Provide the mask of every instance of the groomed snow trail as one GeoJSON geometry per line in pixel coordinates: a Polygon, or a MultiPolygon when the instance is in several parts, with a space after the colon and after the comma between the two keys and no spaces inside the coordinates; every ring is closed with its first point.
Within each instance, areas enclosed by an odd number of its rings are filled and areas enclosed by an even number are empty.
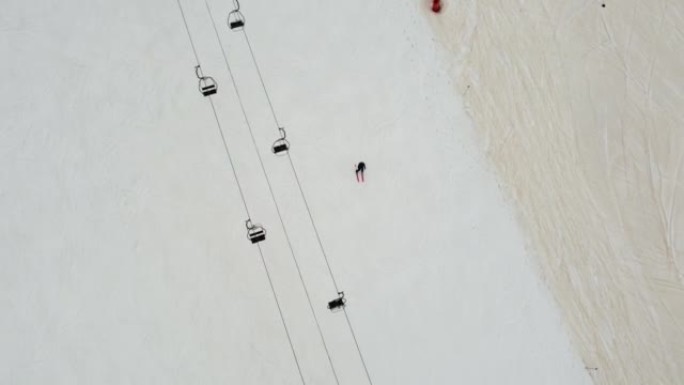
{"type": "MultiPolygon", "coordinates": [[[[209,101],[198,93],[194,59],[175,0],[125,1],[114,3],[65,1],[58,3],[9,1],[0,16],[0,164],[0,384],[301,384],[258,251],[246,240],[244,210],[209,101]]],[[[504,201],[494,174],[489,172],[470,123],[419,5],[412,1],[253,1],[242,3],[249,33],[274,105],[292,143],[292,156],[340,288],[348,295],[348,313],[375,384],[589,384],[591,380],[570,343],[557,308],[536,273],[510,206],[504,201]],[[368,165],[365,184],[356,183],[353,165],[362,160],[368,165]]],[[[220,91],[212,98],[253,220],[269,230],[262,249],[307,384],[335,383],[292,258],[203,1],[181,0],[204,73],[217,79],[220,91]]],[[[363,384],[367,381],[343,315],[325,309],[335,293],[287,159],[270,155],[270,146],[277,135],[244,37],[218,26],[260,152],[341,384],[363,384]]],[[[224,19],[232,3],[208,1],[217,21],[224,19]]]]}

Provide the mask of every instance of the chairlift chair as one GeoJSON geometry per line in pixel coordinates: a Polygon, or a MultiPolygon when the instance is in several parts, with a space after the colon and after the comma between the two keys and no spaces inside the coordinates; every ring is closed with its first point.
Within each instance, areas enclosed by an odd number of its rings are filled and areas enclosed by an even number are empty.
{"type": "Polygon", "coordinates": [[[196,77],[199,79],[199,83],[198,87],[201,93],[206,97],[217,93],[217,83],[212,77],[203,75],[201,68],[198,64],[195,68],[196,77]]]}
{"type": "Polygon", "coordinates": [[[281,134],[281,137],[274,142],[272,146],[272,152],[277,155],[283,154],[289,151],[290,145],[290,143],[286,140],[286,136],[285,131],[283,127],[279,127],[279,130],[281,134]]]}
{"type": "Polygon", "coordinates": [[[344,297],[344,292],[342,291],[343,292],[338,292],[338,297],[328,302],[328,309],[332,311],[336,310],[337,309],[344,308],[346,304],[346,300],[344,297]]]}
{"type": "Polygon", "coordinates": [[[227,20],[228,25],[231,30],[237,31],[242,30],[245,24],[245,20],[244,16],[240,13],[240,5],[239,0],[233,0],[234,5],[234,9],[229,13],[227,20]]]}
{"type": "Polygon", "coordinates": [[[230,12],[228,16],[228,25],[231,30],[237,31],[242,30],[245,24],[245,19],[244,17],[239,10],[239,6],[238,8],[230,12]]]}
{"type": "Polygon", "coordinates": [[[215,80],[211,77],[202,77],[199,81],[199,88],[201,93],[206,97],[217,93],[217,84],[215,80]]]}
{"type": "Polygon", "coordinates": [[[266,230],[261,226],[257,224],[253,224],[249,218],[246,222],[247,232],[247,236],[253,245],[254,244],[264,241],[266,238],[266,230]]]}

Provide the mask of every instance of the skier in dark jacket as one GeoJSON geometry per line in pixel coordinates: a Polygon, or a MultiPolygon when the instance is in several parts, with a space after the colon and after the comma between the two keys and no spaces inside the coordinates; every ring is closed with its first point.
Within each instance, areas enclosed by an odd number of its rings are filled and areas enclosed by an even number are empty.
{"type": "Polygon", "coordinates": [[[356,167],[356,174],[357,182],[364,182],[364,172],[366,168],[366,166],[364,162],[362,161],[358,163],[358,164],[356,167]]]}

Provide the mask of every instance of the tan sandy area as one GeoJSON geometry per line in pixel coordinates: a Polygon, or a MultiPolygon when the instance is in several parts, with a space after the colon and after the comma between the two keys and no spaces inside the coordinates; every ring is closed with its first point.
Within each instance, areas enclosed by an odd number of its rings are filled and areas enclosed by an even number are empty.
{"type": "Polygon", "coordinates": [[[424,12],[447,51],[446,59],[477,129],[483,147],[506,193],[515,206],[542,274],[563,313],[577,348],[596,384],[684,384],[684,176],[681,171],[684,163],[684,2],[675,0],[628,0],[614,2],[548,0],[506,1],[497,0],[446,1],[441,15],[424,12]]]}

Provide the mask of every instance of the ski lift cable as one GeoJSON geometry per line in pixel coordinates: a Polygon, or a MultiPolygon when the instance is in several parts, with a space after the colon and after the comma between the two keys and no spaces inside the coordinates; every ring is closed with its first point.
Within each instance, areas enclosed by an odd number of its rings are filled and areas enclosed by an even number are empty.
{"type": "Polygon", "coordinates": [[[255,55],[250,41],[246,30],[243,28],[242,32],[243,32],[249,51],[257,73],[263,90],[270,108],[272,116],[277,127],[281,127],[271,100],[270,96],[268,92],[259,66],[257,63],[255,55]]]}
{"type": "MultiPolygon", "coordinates": [[[[331,269],[329,261],[312,214],[302,186],[291,156],[288,152],[287,156],[302,198],[316,237],[322,254],[328,268],[330,277],[336,292],[340,293],[335,277],[331,269]]],[[[348,328],[353,339],[361,362],[368,380],[371,385],[373,384],[368,368],[361,349],[360,348],[357,337],[349,317],[345,306],[342,306],[348,328]]]]}
{"type": "Polygon", "coordinates": [[[333,375],[337,384],[340,384],[339,379],[332,360],[331,355],[321,328],[320,323],[314,309],[313,303],[300,266],[286,226],[269,177],[262,159],[243,101],[238,89],[236,81],[228,60],[225,50],[221,41],[211,9],[207,1],[205,0],[205,6],[211,20],[216,36],[217,41],[221,50],[231,82],[246,125],[263,174],[264,176],[282,228],[284,233],[291,257],[298,273],[299,279],[303,289],[312,315],[314,320],[323,346],[333,375]]]}
{"type": "Polygon", "coordinates": [[[307,384],[303,376],[301,367],[295,351],[293,342],[287,326],[277,294],[268,268],[260,245],[257,245],[260,256],[272,293],[280,316],[281,322],[285,331],[297,368],[302,384],[307,384]]]}
{"type": "Polygon", "coordinates": [[[287,156],[297,185],[311,223],[319,248],[326,263],[327,268],[336,293],[340,293],[339,287],[336,280],[330,265],[328,257],[322,242],[321,237],[316,225],[309,205],[302,186],[301,181],[296,170],[293,160],[288,152],[287,156]]]}
{"type": "MultiPolygon", "coordinates": [[[[295,363],[300,378],[303,385],[306,385],[302,370],[282,310],[280,303],[267,266],[260,245],[257,245],[260,256],[265,269],[266,274],[277,308],[295,363]]],[[[230,153],[225,136],[223,132],[217,112],[211,96],[209,96],[210,103],[224,147],[226,153],[242,200],[248,218],[251,218],[246,200],[239,181],[230,153]]],[[[201,65],[197,51],[194,44],[180,0],[176,0],[192,49],[194,55],[198,65],[196,68],[196,74],[201,73],[201,65]]],[[[248,219],[249,224],[252,219],[248,219]]]]}
{"type": "Polygon", "coordinates": [[[180,0],[176,0],[178,7],[180,11],[185,28],[187,35],[189,39],[194,56],[199,66],[201,66],[200,60],[192,37],[190,31],[184,11],[181,4],[180,0]]]}
{"type": "MultiPolygon", "coordinates": [[[[223,130],[221,126],[213,100],[209,97],[211,108],[216,121],[218,130],[235,180],[247,216],[251,218],[249,210],[244,193],[239,180],[227,143],[223,130]]],[[[181,4],[180,0],[176,0],[176,2],[180,11],[185,28],[197,65],[195,68],[195,73],[198,78],[202,78],[203,76],[201,69],[201,64],[198,53],[188,26],[186,16],[181,4]]]]}
{"type": "Polygon", "coordinates": [[[213,101],[210,96],[209,99],[213,114],[216,120],[219,133],[230,165],[233,174],[236,181],[236,185],[238,189],[244,208],[248,218],[252,218],[251,217],[249,210],[243,190],[238,178],[236,170],[227,143],[222,127],[221,127],[217,112],[213,101]]]}
{"type": "MultiPolygon", "coordinates": [[[[288,150],[287,155],[294,176],[316,237],[322,255],[324,259],[332,282],[335,290],[339,295],[340,291],[327,254],[307,200],[299,177],[295,165],[288,150]]],[[[280,130],[281,126],[277,117],[271,98],[264,81],[262,73],[245,27],[243,25],[242,31],[246,40],[251,57],[275,123],[278,130],[280,130]]],[[[352,336],[363,367],[368,380],[371,385],[373,384],[369,371],[361,350],[355,333],[345,307],[343,307],[346,321],[349,329],[352,336]]],[[[239,11],[239,2],[237,8],[239,11]]]]}
{"type": "Polygon", "coordinates": [[[371,385],[373,384],[371,378],[367,365],[360,348],[357,337],[355,333],[348,315],[347,309],[343,306],[342,308],[347,324],[349,327],[350,333],[353,338],[357,351],[358,351],[361,362],[368,380],[371,385]]]}
{"type": "MultiPolygon", "coordinates": [[[[326,263],[327,268],[336,293],[340,291],[327,254],[323,245],[320,235],[309,206],[293,161],[288,151],[287,155],[303,201],[304,203],[311,223],[320,249],[326,263]]],[[[250,41],[246,29],[243,29],[243,33],[255,68],[270,109],[274,121],[278,130],[280,130],[281,126],[278,119],[268,91],[250,41]]]]}

